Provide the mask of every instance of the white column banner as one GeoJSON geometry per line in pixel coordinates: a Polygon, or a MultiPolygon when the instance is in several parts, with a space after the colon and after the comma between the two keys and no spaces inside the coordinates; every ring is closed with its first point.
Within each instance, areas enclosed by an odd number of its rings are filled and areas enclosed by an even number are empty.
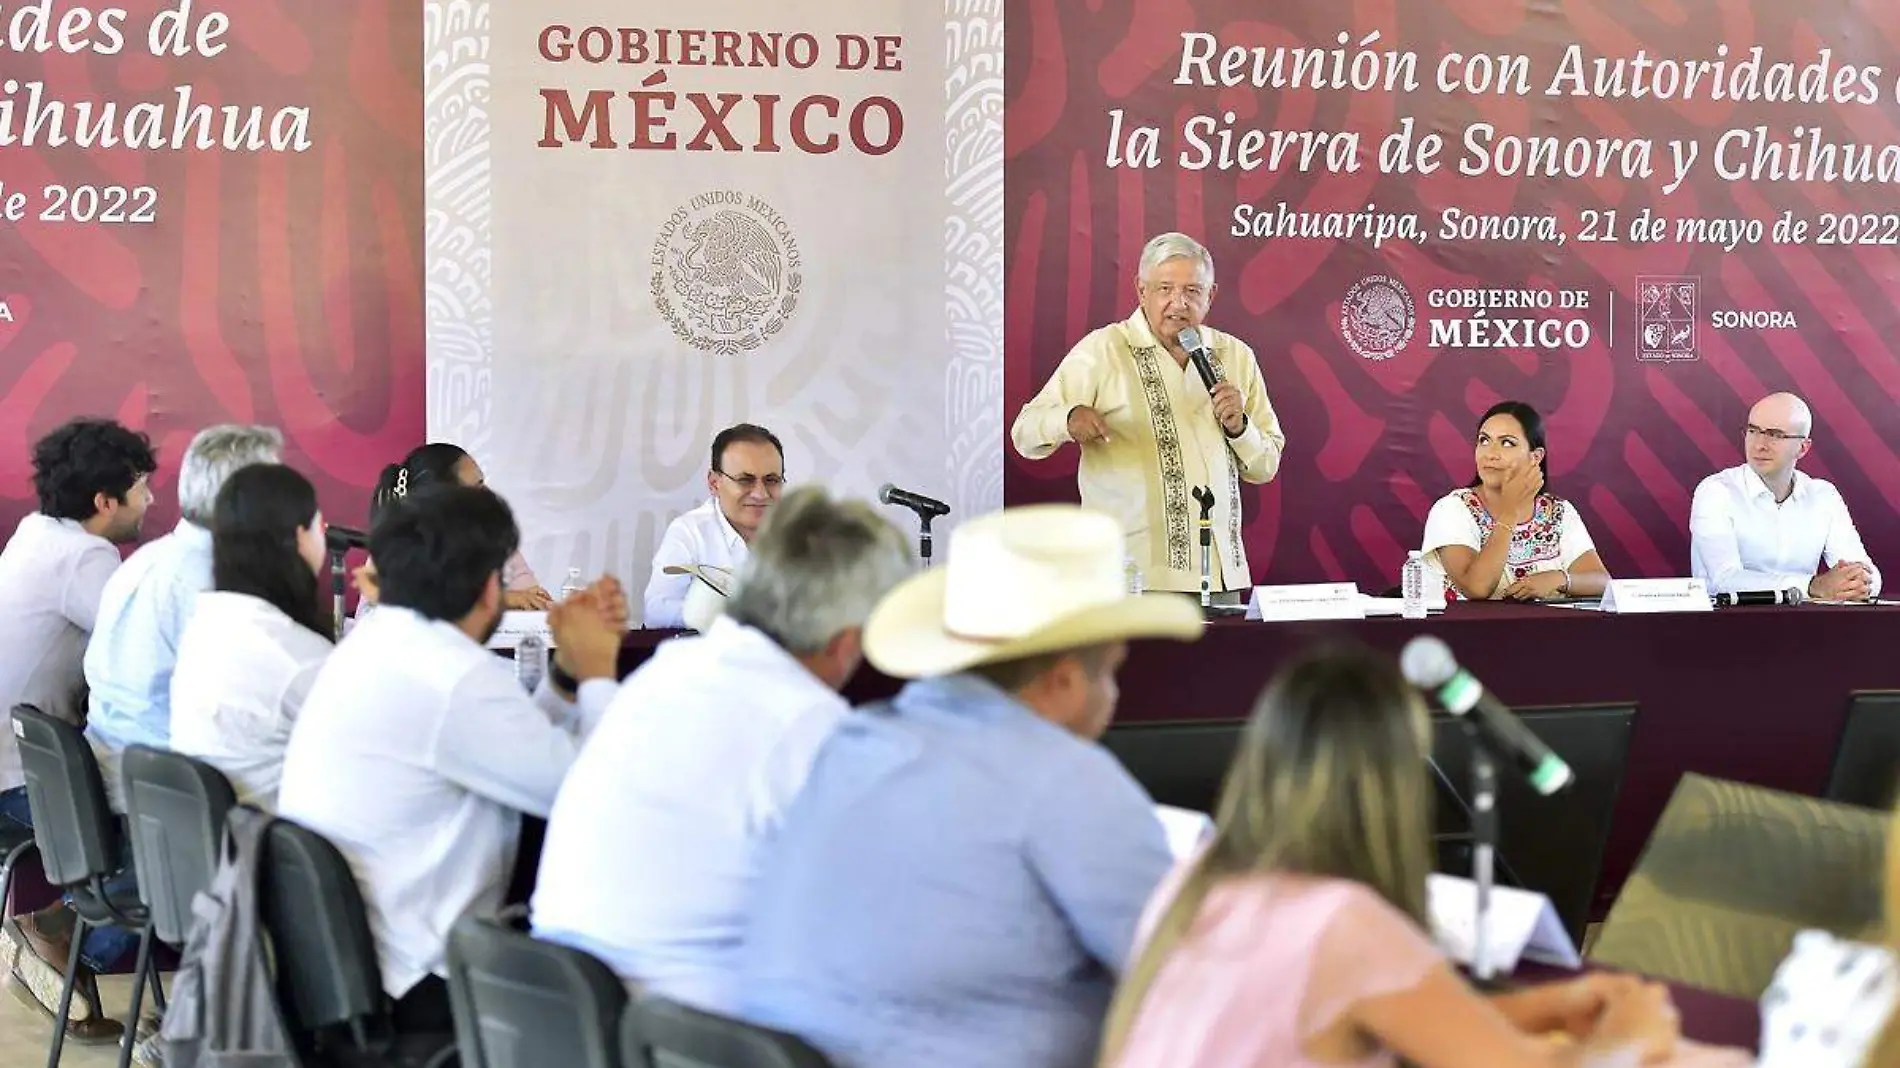
{"type": "Polygon", "coordinates": [[[950,501],[954,520],[1001,506],[1002,0],[950,0],[942,7],[849,0],[717,0],[659,7],[603,0],[487,4],[429,2],[430,436],[469,447],[519,515],[528,559],[551,589],[569,566],[620,574],[636,600],[665,524],[706,498],[710,440],[737,421],[765,425],[785,442],[787,479],[870,497],[885,481],[950,501]]]}

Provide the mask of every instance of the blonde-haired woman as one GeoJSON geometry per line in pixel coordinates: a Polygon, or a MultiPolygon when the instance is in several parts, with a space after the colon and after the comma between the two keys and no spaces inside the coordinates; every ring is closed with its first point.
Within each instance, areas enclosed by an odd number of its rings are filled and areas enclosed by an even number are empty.
{"type": "Polygon", "coordinates": [[[1100,1062],[1113,1068],[1298,1068],[1322,1065],[1391,1066],[1402,1056],[1422,1068],[1636,1065],[1668,1057],[1677,1043],[1678,1021],[1664,987],[1603,974],[1498,997],[1482,997],[1462,980],[1428,934],[1426,882],[1432,863],[1428,712],[1388,658],[1336,650],[1310,655],[1282,670],[1258,702],[1226,780],[1212,841],[1159,888],[1142,927],[1147,937],[1114,1000],[1100,1062]],[[1551,1042],[1549,1032],[1568,1032],[1573,1041],[1551,1042]]]}

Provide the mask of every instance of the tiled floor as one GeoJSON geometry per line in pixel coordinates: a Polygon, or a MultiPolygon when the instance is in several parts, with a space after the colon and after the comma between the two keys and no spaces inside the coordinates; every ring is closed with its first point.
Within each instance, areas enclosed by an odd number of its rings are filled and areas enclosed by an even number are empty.
{"type": "MultiPolygon", "coordinates": [[[[0,985],[0,1068],[40,1068],[45,1065],[51,1033],[50,1023],[45,1016],[18,1001],[11,991],[0,985]]],[[[80,1046],[69,1042],[64,1049],[61,1062],[62,1068],[112,1068],[117,1065],[118,1050],[116,1046],[80,1046]]],[[[103,977],[99,982],[101,996],[108,1012],[122,1019],[129,1004],[131,989],[131,975],[103,977]]]]}

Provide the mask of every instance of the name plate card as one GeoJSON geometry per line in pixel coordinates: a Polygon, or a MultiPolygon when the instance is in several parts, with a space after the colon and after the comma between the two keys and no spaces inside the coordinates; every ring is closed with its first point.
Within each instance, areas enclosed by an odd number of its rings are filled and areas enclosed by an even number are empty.
{"type": "Polygon", "coordinates": [[[545,611],[518,611],[510,610],[504,612],[500,624],[486,646],[492,650],[515,650],[525,636],[532,635],[540,638],[546,648],[553,649],[553,641],[545,611]]]}
{"type": "Polygon", "coordinates": [[[1327,583],[1255,587],[1247,610],[1246,619],[1268,621],[1354,620],[1367,618],[1357,585],[1350,583],[1327,583]]]}
{"type": "MultiPolygon", "coordinates": [[[[1494,974],[1511,974],[1522,958],[1559,968],[1578,969],[1582,959],[1546,895],[1509,887],[1493,886],[1488,916],[1485,956],[1494,974]]],[[[1428,910],[1436,942],[1445,953],[1468,967],[1476,968],[1476,925],[1477,885],[1470,879],[1435,873],[1428,875],[1428,910]]]]}
{"type": "Polygon", "coordinates": [[[1713,605],[1704,580],[1697,578],[1670,578],[1666,579],[1612,579],[1602,599],[1600,607],[1602,611],[1624,614],[1695,612],[1711,612],[1713,605]]]}

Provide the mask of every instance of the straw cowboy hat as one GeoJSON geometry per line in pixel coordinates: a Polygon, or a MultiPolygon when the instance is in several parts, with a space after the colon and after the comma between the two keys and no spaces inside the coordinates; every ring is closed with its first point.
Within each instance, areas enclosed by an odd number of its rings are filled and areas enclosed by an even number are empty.
{"type": "Polygon", "coordinates": [[[733,588],[734,576],[732,570],[714,565],[667,565],[662,572],[671,575],[691,575],[693,579],[682,605],[682,621],[688,629],[704,633],[709,629],[713,621],[723,613],[733,588]]]}
{"type": "Polygon", "coordinates": [[[921,678],[952,674],[979,665],[1133,638],[1197,639],[1204,628],[1200,611],[1188,598],[1171,595],[1130,596],[1125,589],[1124,535],[1115,519],[1070,505],[1037,505],[1004,510],[972,520],[953,531],[945,564],[907,579],[883,599],[865,624],[863,641],[866,658],[883,673],[898,678],[921,678]]]}

